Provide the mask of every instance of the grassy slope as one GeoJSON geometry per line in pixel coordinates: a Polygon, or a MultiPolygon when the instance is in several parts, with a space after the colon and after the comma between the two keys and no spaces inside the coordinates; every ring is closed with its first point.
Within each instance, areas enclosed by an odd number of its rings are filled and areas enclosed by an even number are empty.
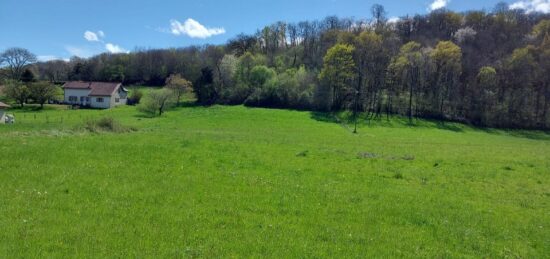
{"type": "MultiPolygon", "coordinates": [[[[392,256],[421,257],[503,256],[542,257],[550,255],[550,142],[547,138],[536,140],[500,132],[489,133],[457,125],[443,126],[423,121],[419,127],[407,127],[400,124],[361,126],[359,135],[354,135],[338,124],[323,121],[308,112],[302,112],[214,106],[210,108],[192,107],[169,112],[165,117],[155,119],[141,118],[132,106],[109,111],[49,111],[17,113],[18,125],[0,127],[0,257],[110,257],[147,256],[177,257],[200,256],[339,257],[392,256]],[[122,123],[138,127],[140,131],[124,134],[91,134],[72,130],[86,118],[104,114],[118,118],[122,123]]],[[[531,137],[546,137],[533,133],[531,137]]]]}

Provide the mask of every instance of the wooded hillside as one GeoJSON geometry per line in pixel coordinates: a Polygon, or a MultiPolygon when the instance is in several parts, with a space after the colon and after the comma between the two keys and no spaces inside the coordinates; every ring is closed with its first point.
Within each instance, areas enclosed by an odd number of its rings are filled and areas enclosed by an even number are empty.
{"type": "Polygon", "coordinates": [[[242,104],[253,106],[331,111],[356,108],[369,114],[369,118],[381,118],[387,114],[399,114],[408,116],[462,121],[481,126],[522,128],[550,128],[550,15],[511,10],[505,4],[498,4],[492,12],[478,11],[459,13],[446,10],[437,10],[429,14],[412,16],[389,21],[382,5],[372,6],[371,19],[365,20],[331,17],[322,20],[293,23],[279,22],[265,27],[253,35],[240,35],[221,46],[196,46],[173,49],[137,49],[128,54],[103,54],[87,59],[73,57],[70,62],[56,61],[35,64],[33,70],[36,77],[43,80],[58,81],[72,80],[123,81],[128,84],[162,85],[171,74],[180,74],[192,83],[199,102],[203,104],[242,104]]]}

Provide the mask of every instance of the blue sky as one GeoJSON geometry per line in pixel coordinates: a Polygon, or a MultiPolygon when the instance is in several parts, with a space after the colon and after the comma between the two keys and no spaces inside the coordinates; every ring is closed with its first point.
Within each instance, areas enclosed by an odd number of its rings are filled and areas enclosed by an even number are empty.
{"type": "MultiPolygon", "coordinates": [[[[425,14],[432,7],[444,6],[452,10],[459,11],[474,9],[483,9],[490,10],[500,0],[387,0],[383,1],[357,0],[234,0],[230,1],[198,0],[193,1],[181,0],[9,0],[0,0],[0,51],[13,46],[27,48],[43,60],[55,58],[68,58],[74,55],[86,57],[103,52],[126,52],[137,48],[156,48],[179,47],[197,44],[219,44],[240,33],[252,33],[263,26],[279,21],[295,22],[305,20],[321,19],[329,15],[336,15],[341,17],[368,18],[370,14],[370,8],[375,2],[385,6],[389,17],[396,17],[408,14],[425,14]]],[[[520,8],[541,10],[547,12],[550,7],[550,0],[511,0],[505,1],[520,8]]]]}

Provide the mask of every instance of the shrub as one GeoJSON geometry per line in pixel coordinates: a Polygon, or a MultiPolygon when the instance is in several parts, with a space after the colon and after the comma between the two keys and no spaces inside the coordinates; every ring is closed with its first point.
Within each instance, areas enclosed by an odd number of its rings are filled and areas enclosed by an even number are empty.
{"type": "Polygon", "coordinates": [[[137,89],[133,90],[132,91],[128,99],[127,105],[135,105],[139,104],[143,96],[143,92],[141,90],[137,89]]]}
{"type": "Polygon", "coordinates": [[[133,127],[128,127],[121,124],[113,118],[109,117],[104,117],[99,119],[90,119],[86,121],[85,120],[84,129],[90,132],[96,133],[103,132],[124,133],[138,130],[133,127]]]}

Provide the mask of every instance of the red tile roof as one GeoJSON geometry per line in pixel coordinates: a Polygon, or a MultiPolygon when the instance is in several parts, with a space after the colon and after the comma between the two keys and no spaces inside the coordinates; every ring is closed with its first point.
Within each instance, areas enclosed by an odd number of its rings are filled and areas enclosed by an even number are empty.
{"type": "Polygon", "coordinates": [[[0,109],[8,108],[12,107],[2,102],[0,102],[0,109]]]}
{"type": "Polygon", "coordinates": [[[89,96],[110,96],[123,84],[119,83],[97,82],[91,82],[71,81],[73,82],[68,82],[64,84],[63,89],[91,89],[89,96]]]}

